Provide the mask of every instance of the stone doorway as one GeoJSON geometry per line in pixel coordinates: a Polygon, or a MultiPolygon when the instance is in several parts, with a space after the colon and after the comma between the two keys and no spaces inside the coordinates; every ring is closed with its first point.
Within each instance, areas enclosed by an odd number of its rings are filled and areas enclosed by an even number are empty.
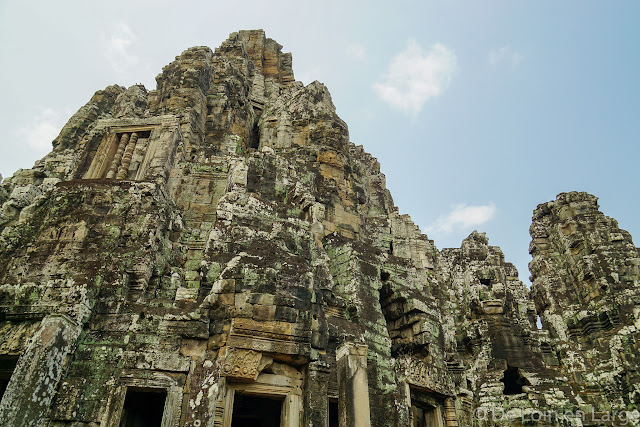
{"type": "Polygon", "coordinates": [[[281,423],[281,416],[283,399],[263,396],[256,396],[238,393],[235,393],[234,400],[231,427],[280,427],[281,423]]]}
{"type": "Polygon", "coordinates": [[[128,388],[124,403],[120,427],[161,427],[167,394],[165,389],[144,389],[128,388]]]}
{"type": "Polygon", "coordinates": [[[220,385],[221,389],[216,406],[216,418],[214,425],[224,427],[242,427],[246,426],[265,427],[301,427],[303,409],[302,404],[302,395],[303,377],[299,370],[283,363],[275,362],[272,357],[252,350],[229,348],[226,352],[221,368],[222,375],[220,385]]]}
{"type": "Polygon", "coordinates": [[[417,388],[411,387],[410,390],[411,406],[410,410],[411,422],[411,427],[444,427],[444,419],[443,415],[444,401],[442,397],[434,393],[417,388]]]}

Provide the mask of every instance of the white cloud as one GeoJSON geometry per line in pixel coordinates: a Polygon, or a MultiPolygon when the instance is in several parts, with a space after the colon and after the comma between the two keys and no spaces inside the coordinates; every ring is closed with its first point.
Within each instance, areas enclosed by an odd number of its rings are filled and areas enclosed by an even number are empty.
{"type": "Polygon", "coordinates": [[[118,21],[115,25],[111,34],[103,38],[104,54],[109,64],[116,73],[120,74],[124,74],[132,67],[136,66],[140,61],[139,57],[131,51],[136,43],[137,39],[136,35],[126,23],[118,21]]]}
{"type": "Polygon", "coordinates": [[[374,84],[374,89],[382,99],[394,107],[406,112],[415,114],[420,111],[425,102],[434,97],[441,95],[448,87],[457,68],[457,59],[454,52],[441,44],[434,44],[428,52],[424,53],[420,45],[414,40],[410,39],[406,49],[392,59],[387,73],[382,77],[382,81],[374,84]]]}
{"type": "Polygon", "coordinates": [[[490,50],[488,58],[490,64],[495,66],[503,60],[507,52],[508,47],[503,47],[499,48],[490,50]]]}
{"type": "Polygon", "coordinates": [[[513,69],[514,69],[520,65],[524,59],[524,55],[518,51],[514,51],[510,46],[506,46],[498,48],[492,49],[489,51],[488,58],[490,65],[496,67],[502,64],[505,64],[513,69]]]}
{"type": "Polygon", "coordinates": [[[354,59],[361,61],[366,59],[367,55],[365,46],[360,43],[350,43],[346,48],[346,53],[354,59]]]}
{"type": "Polygon", "coordinates": [[[524,59],[524,55],[520,53],[516,52],[511,55],[511,62],[512,68],[516,68],[524,59]]]}
{"type": "Polygon", "coordinates": [[[59,133],[71,114],[67,111],[59,111],[49,108],[42,108],[40,112],[26,125],[14,131],[16,136],[31,149],[40,155],[46,154],[52,148],[51,143],[59,133]]]}
{"type": "Polygon", "coordinates": [[[485,205],[469,206],[465,204],[454,205],[449,213],[440,217],[430,226],[426,228],[427,233],[449,233],[457,229],[465,229],[483,224],[491,220],[494,216],[496,212],[496,205],[491,202],[485,205]]]}

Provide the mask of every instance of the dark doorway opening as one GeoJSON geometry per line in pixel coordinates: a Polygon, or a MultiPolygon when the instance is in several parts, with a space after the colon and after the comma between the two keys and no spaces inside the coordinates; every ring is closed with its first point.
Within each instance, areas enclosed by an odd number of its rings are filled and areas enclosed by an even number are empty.
{"type": "Polygon", "coordinates": [[[437,415],[436,408],[437,407],[425,405],[411,405],[411,415],[413,420],[412,427],[436,427],[440,425],[437,415]]]}
{"type": "Polygon", "coordinates": [[[166,397],[166,390],[162,389],[144,389],[128,388],[124,404],[120,427],[161,427],[166,397]]]}
{"type": "Polygon", "coordinates": [[[442,396],[423,390],[411,387],[410,390],[411,404],[410,413],[412,422],[411,427],[439,427],[443,425],[442,409],[444,405],[444,400],[442,396]]]}
{"type": "Polygon", "coordinates": [[[258,149],[260,144],[260,131],[257,120],[253,126],[250,133],[249,142],[249,147],[254,149],[258,149]]]}
{"type": "Polygon", "coordinates": [[[10,379],[13,372],[17,363],[18,357],[17,356],[13,357],[4,357],[0,358],[0,400],[1,400],[5,392],[10,379]]]}
{"type": "Polygon", "coordinates": [[[234,398],[233,413],[231,427],[280,427],[282,406],[282,399],[260,396],[246,395],[236,392],[234,398]]]}
{"type": "Polygon", "coordinates": [[[330,399],[329,401],[328,416],[328,427],[339,427],[339,408],[337,399],[330,399]]]}
{"type": "Polygon", "coordinates": [[[529,383],[524,376],[523,377],[517,367],[508,367],[504,372],[504,376],[501,380],[504,384],[504,390],[503,394],[508,395],[518,394],[523,393],[523,386],[529,385],[529,383]]]}

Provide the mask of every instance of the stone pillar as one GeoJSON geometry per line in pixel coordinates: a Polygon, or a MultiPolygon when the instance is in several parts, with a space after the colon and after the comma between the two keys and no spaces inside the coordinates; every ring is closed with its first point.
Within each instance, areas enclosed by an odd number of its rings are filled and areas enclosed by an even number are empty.
{"type": "Polygon", "coordinates": [[[330,368],[331,364],[318,361],[313,361],[309,363],[307,371],[307,376],[304,384],[305,388],[304,399],[305,397],[305,420],[304,425],[312,425],[315,427],[327,427],[328,412],[329,408],[328,403],[330,368]]]}
{"type": "Polygon", "coordinates": [[[455,404],[455,399],[450,397],[445,399],[444,406],[444,419],[446,427],[458,427],[458,423],[455,404]]]}
{"type": "Polygon", "coordinates": [[[119,179],[126,179],[128,175],[128,171],[136,144],[138,139],[138,135],[135,131],[134,133],[132,133],[125,150],[122,159],[122,161],[119,167],[116,178],[119,179]]]}
{"type": "Polygon", "coordinates": [[[288,427],[300,427],[300,419],[303,412],[302,401],[302,396],[298,393],[291,393],[286,396],[283,405],[281,416],[281,425],[288,427]]]}
{"type": "Polygon", "coordinates": [[[130,133],[124,133],[121,137],[118,148],[111,163],[110,168],[105,178],[115,178],[119,168],[123,154],[130,137],[130,133]]]}
{"type": "Polygon", "coordinates": [[[0,405],[0,425],[7,426],[41,426],[48,414],[60,380],[65,363],[75,345],[82,328],[65,315],[50,315],[43,319],[39,328],[27,344],[24,352],[19,359],[0,405]]]}
{"type": "Polygon", "coordinates": [[[370,413],[367,368],[367,345],[345,342],[338,348],[336,353],[338,382],[339,386],[339,427],[370,427],[370,413]]]}

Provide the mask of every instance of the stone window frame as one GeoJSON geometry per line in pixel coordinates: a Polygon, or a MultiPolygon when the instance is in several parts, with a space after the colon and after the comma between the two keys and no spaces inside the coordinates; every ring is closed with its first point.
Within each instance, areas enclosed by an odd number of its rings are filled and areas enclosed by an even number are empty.
{"type": "Polygon", "coordinates": [[[411,426],[413,425],[413,416],[411,408],[413,406],[411,397],[412,389],[420,393],[425,393],[441,401],[436,407],[439,426],[446,427],[453,427],[458,425],[456,410],[456,398],[452,396],[440,393],[430,388],[405,379],[404,384],[404,392],[406,405],[408,412],[408,420],[411,426]]]}
{"type": "MultiPolygon", "coordinates": [[[[303,411],[302,402],[302,395],[295,392],[295,387],[284,386],[278,383],[277,379],[270,381],[263,379],[259,377],[257,381],[252,383],[240,383],[228,382],[224,401],[224,409],[222,427],[231,427],[232,424],[234,400],[236,392],[257,397],[274,398],[282,399],[282,408],[280,420],[280,427],[299,427],[303,425],[301,419],[303,411]]],[[[273,377],[280,377],[277,374],[273,377]]]]}
{"type": "MultiPolygon", "coordinates": [[[[151,132],[148,138],[151,142],[160,127],[158,124],[142,124],[140,125],[134,125],[114,126],[110,128],[108,133],[102,138],[89,167],[83,176],[83,179],[103,179],[106,175],[117,151],[121,135],[127,133],[131,134],[134,133],[151,132]]],[[[150,145],[147,148],[144,159],[140,165],[137,173],[133,180],[140,180],[144,178],[144,174],[148,168],[148,165],[154,154],[155,148],[150,145]]]]}
{"type": "Polygon", "coordinates": [[[126,396],[128,388],[134,388],[139,390],[150,389],[158,389],[166,391],[165,405],[163,410],[162,427],[170,427],[179,425],[181,416],[182,409],[184,374],[174,374],[159,372],[147,372],[146,378],[138,377],[124,377],[120,378],[120,385],[110,397],[107,407],[106,417],[100,425],[102,427],[119,427],[121,420],[126,396]]]}
{"type": "Polygon", "coordinates": [[[426,388],[413,385],[414,384],[407,384],[407,396],[409,411],[409,421],[411,426],[415,425],[413,410],[414,407],[422,409],[424,411],[427,409],[413,403],[412,395],[414,392],[428,395],[436,400],[442,400],[442,402],[437,402],[433,407],[433,412],[434,420],[438,427],[443,427],[448,426],[445,417],[445,405],[446,397],[432,391],[426,388]]]}
{"type": "Polygon", "coordinates": [[[283,398],[280,427],[301,427],[303,414],[303,399],[302,392],[304,380],[299,370],[262,353],[241,349],[229,349],[222,365],[222,372],[225,376],[221,378],[223,391],[216,412],[216,418],[220,416],[214,424],[221,427],[231,427],[233,416],[234,397],[236,392],[259,397],[283,398]]]}

